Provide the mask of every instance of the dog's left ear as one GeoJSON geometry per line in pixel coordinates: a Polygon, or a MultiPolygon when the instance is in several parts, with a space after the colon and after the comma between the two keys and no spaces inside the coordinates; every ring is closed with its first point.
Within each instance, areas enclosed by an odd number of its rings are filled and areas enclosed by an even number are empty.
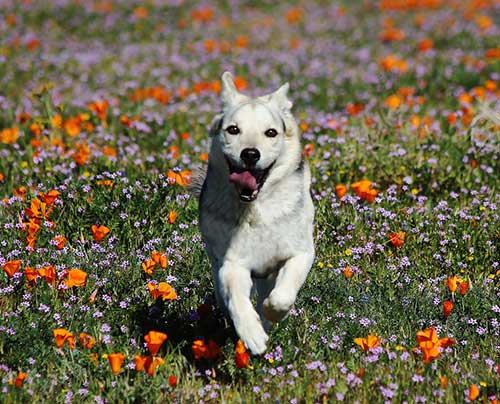
{"type": "Polygon", "coordinates": [[[222,127],[223,119],[224,115],[221,113],[215,116],[212,121],[210,125],[209,133],[209,137],[213,137],[217,135],[220,131],[222,127]]]}
{"type": "Polygon", "coordinates": [[[290,111],[293,105],[293,103],[289,100],[287,96],[289,88],[289,83],[285,83],[277,90],[269,95],[270,100],[274,101],[277,105],[280,110],[284,112],[286,112],[290,111]]]}

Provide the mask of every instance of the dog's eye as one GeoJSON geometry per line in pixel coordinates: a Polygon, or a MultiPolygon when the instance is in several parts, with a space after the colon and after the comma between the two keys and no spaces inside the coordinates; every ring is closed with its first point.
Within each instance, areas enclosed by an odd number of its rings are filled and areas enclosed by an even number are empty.
{"type": "Polygon", "coordinates": [[[234,125],[232,125],[228,127],[227,126],[226,130],[229,134],[234,135],[236,135],[240,133],[240,131],[238,127],[234,125]]]}
{"type": "Polygon", "coordinates": [[[265,133],[265,135],[268,137],[272,137],[270,138],[277,136],[278,132],[275,129],[271,128],[272,129],[268,129],[265,133]]]}

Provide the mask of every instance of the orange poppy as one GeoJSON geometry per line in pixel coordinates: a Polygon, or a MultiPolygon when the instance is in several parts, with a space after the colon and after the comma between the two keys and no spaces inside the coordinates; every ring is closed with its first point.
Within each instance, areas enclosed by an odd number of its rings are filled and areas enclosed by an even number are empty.
{"type": "Polygon", "coordinates": [[[142,263],[142,267],[145,272],[150,275],[152,274],[154,269],[155,269],[156,263],[154,260],[149,258],[149,259],[142,263]]]}
{"type": "Polygon", "coordinates": [[[342,199],[347,193],[347,186],[342,184],[340,184],[335,187],[336,196],[340,199],[342,199]]]}
{"type": "Polygon", "coordinates": [[[79,287],[85,286],[86,281],[87,273],[79,269],[71,269],[67,271],[68,278],[65,282],[65,283],[69,289],[70,288],[74,286],[79,287]]]}
{"type": "Polygon", "coordinates": [[[53,330],[53,334],[55,342],[57,348],[61,348],[67,341],[70,348],[70,349],[74,349],[75,345],[75,342],[73,334],[65,329],[59,328],[60,329],[55,329],[53,330]]]}
{"type": "Polygon", "coordinates": [[[161,282],[157,285],[148,282],[147,286],[149,290],[151,295],[155,300],[160,297],[161,297],[163,301],[168,300],[172,300],[176,299],[177,295],[175,291],[172,286],[165,282],[161,282]]]}
{"type": "Polygon", "coordinates": [[[37,269],[37,271],[38,275],[44,279],[47,283],[48,284],[54,284],[56,276],[55,268],[51,265],[45,267],[37,269]]]}
{"type": "Polygon", "coordinates": [[[18,260],[10,260],[3,265],[3,268],[9,278],[13,277],[15,273],[17,273],[20,269],[22,261],[18,260]]]}
{"type": "Polygon", "coordinates": [[[467,293],[468,287],[469,286],[468,282],[464,280],[459,283],[459,287],[460,295],[463,296],[467,293]]]}
{"type": "Polygon", "coordinates": [[[56,200],[60,194],[58,191],[54,190],[51,190],[46,194],[40,191],[39,195],[43,202],[49,206],[53,204],[56,200]]]}
{"type": "Polygon", "coordinates": [[[457,290],[459,278],[456,276],[451,276],[453,277],[449,277],[446,281],[446,285],[450,291],[450,292],[455,293],[456,289],[457,290]]]}
{"type": "Polygon", "coordinates": [[[169,378],[169,385],[173,388],[175,388],[177,385],[177,377],[174,375],[170,375],[169,378]]]}
{"type": "Polygon", "coordinates": [[[391,95],[385,99],[384,103],[388,108],[393,110],[396,109],[401,106],[402,102],[401,98],[397,95],[393,94],[394,95],[391,95]]]}
{"type": "Polygon", "coordinates": [[[363,180],[352,183],[351,187],[360,198],[365,200],[369,203],[372,203],[378,194],[376,190],[372,188],[372,182],[364,178],[363,180]]]}
{"type": "Polygon", "coordinates": [[[355,338],[354,341],[357,345],[361,347],[361,349],[365,352],[372,348],[375,348],[380,345],[381,341],[379,338],[373,335],[368,335],[368,337],[366,338],[355,338]]]}
{"type": "Polygon", "coordinates": [[[134,360],[136,372],[137,371],[139,372],[143,370],[147,359],[148,359],[149,356],[147,356],[135,355],[134,360]]]}
{"type": "Polygon", "coordinates": [[[353,276],[353,272],[351,268],[351,267],[347,266],[349,267],[344,268],[344,271],[343,271],[346,278],[349,279],[353,276]]]}
{"type": "Polygon", "coordinates": [[[444,391],[446,389],[448,384],[448,380],[447,377],[443,376],[442,376],[439,378],[441,387],[444,391]]]}
{"type": "Polygon", "coordinates": [[[305,145],[303,151],[303,155],[306,157],[310,157],[313,155],[315,148],[313,144],[311,143],[309,143],[305,145]]]}
{"type": "Polygon", "coordinates": [[[426,364],[439,357],[441,353],[439,348],[446,348],[457,343],[452,339],[447,337],[439,339],[437,335],[435,327],[431,327],[417,332],[416,339],[420,349],[422,350],[424,357],[424,363],[426,364]]]}
{"type": "Polygon", "coordinates": [[[44,202],[40,201],[38,198],[34,198],[31,202],[30,207],[25,209],[25,214],[31,219],[41,219],[48,220],[49,214],[50,214],[52,210],[51,208],[47,209],[48,205],[44,202]]]}
{"type": "Polygon", "coordinates": [[[67,240],[64,236],[57,236],[53,238],[53,240],[56,244],[55,245],[56,249],[60,250],[60,249],[64,248],[65,244],[66,244],[67,240]]]}
{"type": "Polygon", "coordinates": [[[12,144],[16,142],[19,137],[19,130],[16,126],[11,128],[7,128],[0,130],[0,143],[8,144],[12,144]]]}
{"type": "Polygon", "coordinates": [[[156,355],[156,354],[165,340],[168,338],[167,334],[157,331],[150,331],[145,335],[144,339],[147,343],[148,349],[151,354],[152,355],[156,355]]]}
{"type": "Polygon", "coordinates": [[[156,368],[164,363],[163,359],[159,357],[148,356],[148,357],[145,363],[145,368],[146,372],[149,376],[153,376],[155,372],[156,368]]]}
{"type": "Polygon", "coordinates": [[[83,332],[79,334],[79,340],[80,346],[81,344],[83,348],[90,349],[94,347],[96,343],[96,342],[95,338],[90,335],[86,333],[83,332]]]}
{"type": "Polygon", "coordinates": [[[468,399],[472,401],[475,401],[479,396],[480,391],[478,386],[475,384],[471,384],[469,387],[468,399]]]}
{"type": "Polygon", "coordinates": [[[250,356],[245,347],[244,343],[243,343],[240,338],[237,343],[235,349],[235,363],[237,368],[247,368],[249,363],[250,357],[250,356]]]}
{"type": "Polygon", "coordinates": [[[102,121],[106,120],[106,116],[108,107],[109,105],[108,101],[104,100],[105,101],[97,101],[93,103],[88,105],[88,108],[97,115],[100,120],[102,121]]]}
{"type": "Polygon", "coordinates": [[[389,239],[392,245],[398,248],[399,248],[404,244],[405,238],[406,233],[402,231],[399,231],[395,233],[389,233],[389,239]]]}
{"type": "Polygon", "coordinates": [[[159,264],[161,268],[165,269],[168,265],[168,258],[165,253],[155,252],[154,250],[151,255],[152,260],[157,264],[159,264]]]}
{"type": "Polygon", "coordinates": [[[25,275],[28,282],[36,282],[38,274],[36,270],[32,267],[25,267],[24,270],[24,275],[25,275]]]}
{"type": "Polygon", "coordinates": [[[191,177],[192,173],[188,170],[184,170],[179,173],[176,172],[172,170],[170,170],[167,174],[168,178],[174,183],[178,185],[183,186],[189,185],[191,181],[191,177]]]}
{"type": "Polygon", "coordinates": [[[94,240],[97,242],[99,242],[110,232],[109,228],[103,225],[98,226],[96,225],[92,225],[91,228],[94,240]]]}
{"type": "Polygon", "coordinates": [[[174,211],[170,211],[168,214],[167,218],[167,222],[170,224],[176,223],[175,222],[177,217],[177,213],[174,211]]]}
{"type": "Polygon", "coordinates": [[[443,314],[445,319],[448,318],[452,311],[454,306],[452,301],[445,301],[443,305],[443,314]]]}
{"type": "Polygon", "coordinates": [[[19,372],[19,373],[16,378],[15,383],[16,388],[17,388],[21,387],[23,383],[27,376],[27,373],[23,372],[19,372]]]}
{"type": "Polygon", "coordinates": [[[200,359],[204,357],[205,357],[206,351],[207,351],[207,347],[204,342],[203,340],[194,340],[192,346],[192,351],[196,360],[200,359]]]}
{"type": "Polygon", "coordinates": [[[120,372],[122,366],[123,360],[124,362],[125,356],[121,353],[113,353],[107,355],[107,358],[110,364],[113,374],[116,375],[120,372]]]}
{"type": "Polygon", "coordinates": [[[428,38],[426,38],[422,40],[417,44],[417,48],[419,52],[426,52],[434,47],[434,43],[432,39],[428,38]]]}

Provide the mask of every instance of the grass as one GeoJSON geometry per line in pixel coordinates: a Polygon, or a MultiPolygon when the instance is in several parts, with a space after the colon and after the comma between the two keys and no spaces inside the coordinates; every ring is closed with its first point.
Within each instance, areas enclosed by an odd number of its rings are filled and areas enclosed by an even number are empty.
{"type": "Polygon", "coordinates": [[[467,2],[430,8],[418,2],[397,11],[369,2],[269,4],[208,6],[143,3],[81,1],[47,4],[43,2],[9,3],[0,12],[0,185],[0,291],[0,378],[2,402],[224,402],[228,403],[423,402],[458,403],[469,401],[496,403],[499,392],[499,323],[498,210],[498,128],[500,62],[495,49],[499,29],[498,6],[471,9],[467,2]],[[236,333],[215,305],[210,268],[197,225],[197,201],[182,183],[181,170],[194,171],[206,162],[207,126],[220,106],[217,81],[225,68],[240,76],[241,90],[256,94],[268,92],[289,80],[295,115],[303,133],[303,144],[312,169],[317,259],[290,315],[271,330],[269,349],[262,357],[250,357],[249,367],[237,368],[235,360],[236,333]],[[164,362],[150,375],[137,371],[133,357],[149,352],[143,338],[151,329],[169,335],[156,356],[164,362]],[[455,342],[426,363],[416,333],[431,328],[455,342]],[[221,352],[213,359],[195,359],[194,340],[215,341],[221,352]],[[350,185],[366,177],[378,194],[372,203],[358,196],[350,185]],[[175,300],[154,299],[146,285],[167,282],[176,292],[175,300]],[[155,250],[168,256],[168,267],[148,273],[142,268],[155,250]],[[75,345],[56,346],[52,330],[62,328],[73,334],[75,345]],[[79,268],[87,274],[84,284],[67,288],[68,270],[79,268]],[[58,197],[37,214],[36,203],[53,189],[58,197]],[[379,343],[364,351],[353,340],[376,335],[379,343]],[[455,275],[469,289],[452,293],[446,282],[455,275]],[[108,355],[120,352],[125,358],[117,372],[112,372],[108,355]],[[382,41],[380,36],[394,29],[404,31],[404,38],[382,41]],[[95,339],[95,345],[87,349],[78,340],[83,331],[95,339]],[[405,232],[403,245],[394,246],[389,233],[405,232]],[[92,231],[93,225],[110,229],[100,240],[92,231]],[[419,45],[424,38],[433,39],[431,50],[419,51],[419,45]],[[445,300],[454,302],[450,316],[442,314],[445,300]],[[347,185],[347,194],[339,199],[336,186],[347,185]],[[57,236],[65,237],[65,246],[57,246],[57,236]],[[390,66],[390,55],[403,62],[390,66]]]}

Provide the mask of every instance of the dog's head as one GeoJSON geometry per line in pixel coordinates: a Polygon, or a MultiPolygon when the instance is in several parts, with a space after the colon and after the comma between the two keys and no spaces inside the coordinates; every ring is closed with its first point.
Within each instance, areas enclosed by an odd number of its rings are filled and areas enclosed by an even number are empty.
{"type": "Polygon", "coordinates": [[[237,91],[232,76],[228,71],[222,75],[222,113],[216,116],[212,123],[210,135],[216,137],[229,171],[229,181],[234,184],[241,200],[245,202],[251,202],[255,200],[266,182],[271,182],[286,174],[288,169],[297,165],[300,160],[300,145],[298,127],[291,113],[292,102],[288,100],[287,93],[289,86],[287,82],[275,92],[256,98],[251,98],[237,91]]]}

